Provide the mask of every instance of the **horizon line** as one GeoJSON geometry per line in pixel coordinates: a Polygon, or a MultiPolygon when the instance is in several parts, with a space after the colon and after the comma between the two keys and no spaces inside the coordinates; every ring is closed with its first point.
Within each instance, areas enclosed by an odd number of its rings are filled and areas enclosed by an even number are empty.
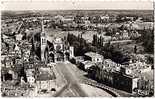
{"type": "Polygon", "coordinates": [[[44,0],[46,1],[34,1],[30,2],[22,1],[14,2],[16,1],[4,2],[2,3],[1,10],[13,10],[17,11],[30,10],[153,10],[153,2],[143,1],[139,2],[129,1],[107,1],[109,2],[103,1],[97,1],[99,0],[93,1],[73,1],[75,0],[68,2],[70,1],[58,1],[60,0],[53,2],[48,1],[44,0]]]}

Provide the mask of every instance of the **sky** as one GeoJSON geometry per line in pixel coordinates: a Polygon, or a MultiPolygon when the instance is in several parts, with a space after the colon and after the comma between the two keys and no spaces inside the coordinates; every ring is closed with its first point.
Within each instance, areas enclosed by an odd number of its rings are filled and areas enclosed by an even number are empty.
{"type": "Polygon", "coordinates": [[[10,1],[2,0],[1,5],[2,6],[1,9],[4,10],[103,10],[107,9],[118,10],[135,10],[133,9],[140,10],[152,10],[153,8],[153,3],[150,1],[142,0],[144,1],[123,0],[115,1],[117,0],[111,1],[91,0],[90,1],[86,0],[82,1],[83,0],[56,0],[51,1],[49,0],[36,0],[21,0],[23,1],[16,0],[10,1]]]}

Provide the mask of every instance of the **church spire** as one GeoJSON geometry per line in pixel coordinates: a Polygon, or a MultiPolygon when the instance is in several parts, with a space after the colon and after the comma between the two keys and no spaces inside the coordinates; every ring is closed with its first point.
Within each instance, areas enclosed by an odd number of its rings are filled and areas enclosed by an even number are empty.
{"type": "Polygon", "coordinates": [[[46,36],[44,28],[43,20],[43,16],[41,19],[41,32],[40,37],[41,35],[40,39],[41,37],[41,61],[46,62],[47,62],[47,53],[46,49],[47,43],[46,36]]]}
{"type": "Polygon", "coordinates": [[[43,33],[44,29],[43,19],[42,17],[41,24],[41,29],[43,33]]]}
{"type": "Polygon", "coordinates": [[[41,22],[41,36],[45,36],[44,26],[43,17],[42,15],[41,22]]]}

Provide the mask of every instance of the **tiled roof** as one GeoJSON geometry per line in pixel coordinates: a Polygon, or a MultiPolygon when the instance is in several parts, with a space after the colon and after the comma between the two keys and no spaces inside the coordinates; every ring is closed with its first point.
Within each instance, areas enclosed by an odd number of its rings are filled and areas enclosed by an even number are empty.
{"type": "Polygon", "coordinates": [[[39,81],[43,81],[52,80],[56,79],[56,76],[53,72],[52,75],[45,71],[41,71],[37,76],[36,80],[39,81]]]}

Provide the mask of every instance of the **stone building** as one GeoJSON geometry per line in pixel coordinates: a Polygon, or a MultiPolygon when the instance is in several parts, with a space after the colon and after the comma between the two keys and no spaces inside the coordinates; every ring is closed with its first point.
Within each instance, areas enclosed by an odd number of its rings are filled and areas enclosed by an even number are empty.
{"type": "Polygon", "coordinates": [[[52,88],[56,88],[56,84],[55,79],[56,81],[56,76],[54,72],[49,72],[49,70],[48,72],[49,68],[42,68],[44,67],[40,68],[39,67],[38,74],[37,73],[35,78],[37,79],[35,79],[36,83],[36,87],[39,93],[40,92],[47,92],[51,91],[52,88]]]}
{"type": "Polygon", "coordinates": [[[70,58],[74,57],[74,47],[70,46],[69,45],[66,41],[66,39],[62,37],[52,37],[49,39],[47,38],[49,38],[46,34],[44,29],[43,20],[41,26],[42,26],[40,35],[41,53],[41,61],[45,62],[46,63],[50,61],[51,62],[56,62],[69,60],[70,58]]]}
{"type": "Polygon", "coordinates": [[[64,39],[59,37],[57,37],[53,39],[52,44],[53,48],[54,49],[50,50],[49,55],[51,58],[51,62],[58,62],[63,61],[63,62],[68,60],[74,57],[74,47],[70,46],[68,45],[70,44],[66,44],[64,39]]]}
{"type": "Polygon", "coordinates": [[[97,63],[94,69],[89,72],[88,72],[90,76],[103,83],[109,86],[111,86],[118,89],[123,90],[130,93],[134,93],[134,89],[137,88],[138,84],[139,77],[135,75],[133,75],[131,70],[123,65],[117,64],[112,61],[108,59],[106,59],[101,63],[97,63]]]}

